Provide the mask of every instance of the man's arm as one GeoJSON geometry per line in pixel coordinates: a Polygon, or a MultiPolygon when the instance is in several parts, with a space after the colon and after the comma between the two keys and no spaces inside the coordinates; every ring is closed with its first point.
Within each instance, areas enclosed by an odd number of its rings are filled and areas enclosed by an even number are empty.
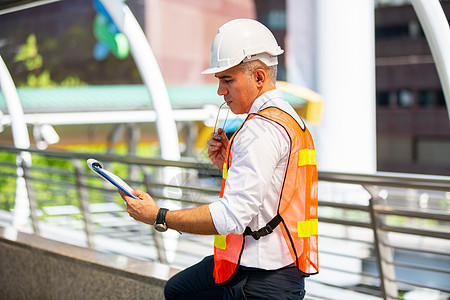
{"type": "MultiPolygon", "coordinates": [[[[166,224],[168,228],[188,233],[209,235],[218,234],[209,211],[208,204],[191,209],[174,211],[168,211],[166,215],[166,224]]],[[[133,199],[120,190],[119,191],[122,197],[127,203],[127,211],[131,217],[138,221],[151,225],[154,225],[159,208],[149,194],[139,190],[132,191],[134,192],[132,193],[140,199],[133,199]]]]}
{"type": "Polygon", "coordinates": [[[172,211],[168,211],[166,215],[166,223],[169,228],[184,232],[196,234],[211,235],[219,234],[218,233],[214,225],[209,209],[209,205],[203,205],[192,209],[172,211]]]}
{"type": "MultiPolygon", "coordinates": [[[[211,216],[208,205],[204,205],[196,208],[186,210],[170,211],[166,212],[166,224],[169,228],[183,232],[197,234],[202,234],[207,235],[218,234],[211,216]]],[[[151,225],[154,225],[159,208],[150,195],[139,190],[132,192],[140,199],[134,199],[128,196],[120,190],[119,191],[122,197],[127,203],[127,211],[131,217],[138,221],[151,225]]],[[[220,169],[222,169],[228,143],[228,140],[223,129],[219,128],[217,133],[213,134],[212,137],[220,137],[217,139],[212,139],[207,142],[209,146],[208,154],[212,162],[220,169]]]]}

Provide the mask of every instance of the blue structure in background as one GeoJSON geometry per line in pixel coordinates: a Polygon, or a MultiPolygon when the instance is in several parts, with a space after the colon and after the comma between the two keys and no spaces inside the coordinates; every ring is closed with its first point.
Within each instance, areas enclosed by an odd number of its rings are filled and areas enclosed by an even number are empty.
{"type": "Polygon", "coordinates": [[[128,40],[124,34],[120,32],[120,31],[103,5],[100,0],[94,0],[93,5],[97,13],[93,25],[93,31],[95,36],[98,41],[94,47],[93,53],[96,60],[104,60],[110,52],[116,57],[120,59],[124,59],[128,57],[130,48],[129,45],[128,40]]]}

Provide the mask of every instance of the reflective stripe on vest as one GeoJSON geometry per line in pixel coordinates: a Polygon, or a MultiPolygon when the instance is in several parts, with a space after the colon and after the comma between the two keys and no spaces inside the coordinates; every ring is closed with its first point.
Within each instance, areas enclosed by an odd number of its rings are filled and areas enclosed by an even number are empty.
{"type": "Polygon", "coordinates": [[[313,149],[304,149],[299,151],[298,160],[298,166],[311,165],[316,165],[316,159],[315,150],[313,149]]]}
{"type": "Polygon", "coordinates": [[[299,237],[309,237],[312,235],[317,235],[318,233],[318,219],[309,219],[311,220],[303,221],[297,221],[298,238],[299,237]]]}
{"type": "MultiPolygon", "coordinates": [[[[278,108],[269,107],[256,114],[250,114],[231,138],[228,145],[224,163],[222,184],[219,198],[223,198],[228,170],[232,164],[232,157],[231,148],[237,132],[244,126],[245,122],[256,116],[263,117],[275,122],[285,129],[290,139],[290,153],[279,203],[278,212],[282,220],[279,225],[285,241],[297,268],[305,275],[317,274],[318,270],[318,220],[317,216],[318,208],[318,181],[315,150],[312,138],[307,128],[299,124],[290,115],[278,108]]],[[[244,247],[244,235],[231,234],[225,235],[216,235],[214,241],[214,258],[215,264],[213,273],[216,283],[225,284],[231,280],[237,269],[244,247]]]]}
{"type": "Polygon", "coordinates": [[[214,247],[224,250],[226,249],[226,235],[215,235],[214,238],[214,247]]]}

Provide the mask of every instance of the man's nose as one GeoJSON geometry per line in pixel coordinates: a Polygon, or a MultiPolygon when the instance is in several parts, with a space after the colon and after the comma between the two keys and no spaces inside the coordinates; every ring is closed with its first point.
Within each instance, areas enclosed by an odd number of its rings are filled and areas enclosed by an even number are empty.
{"type": "Polygon", "coordinates": [[[219,82],[219,84],[217,92],[219,96],[222,96],[227,94],[228,92],[227,90],[222,83],[219,82]]]}

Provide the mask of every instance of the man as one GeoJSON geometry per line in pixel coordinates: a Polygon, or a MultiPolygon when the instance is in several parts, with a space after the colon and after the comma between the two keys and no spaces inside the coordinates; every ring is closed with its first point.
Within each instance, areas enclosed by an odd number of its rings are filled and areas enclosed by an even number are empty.
{"type": "Polygon", "coordinates": [[[283,100],[282,92],[276,89],[277,56],[283,53],[272,34],[266,27],[257,21],[246,19],[237,19],[227,23],[220,28],[211,46],[210,68],[201,73],[212,74],[219,80],[218,94],[222,96],[234,114],[248,114],[247,119],[228,141],[224,129],[219,129],[208,142],[208,154],[213,163],[224,171],[219,201],[188,210],[172,211],[158,208],[150,195],[138,190],[134,191],[138,201],[122,194],[127,203],[127,210],[132,218],[149,224],[162,231],[168,228],[196,234],[215,234],[214,255],[179,273],[168,281],[165,288],[166,299],[304,299],[304,277],[318,273],[317,227],[317,171],[313,141],[304,123],[289,104],[283,100]]]}

